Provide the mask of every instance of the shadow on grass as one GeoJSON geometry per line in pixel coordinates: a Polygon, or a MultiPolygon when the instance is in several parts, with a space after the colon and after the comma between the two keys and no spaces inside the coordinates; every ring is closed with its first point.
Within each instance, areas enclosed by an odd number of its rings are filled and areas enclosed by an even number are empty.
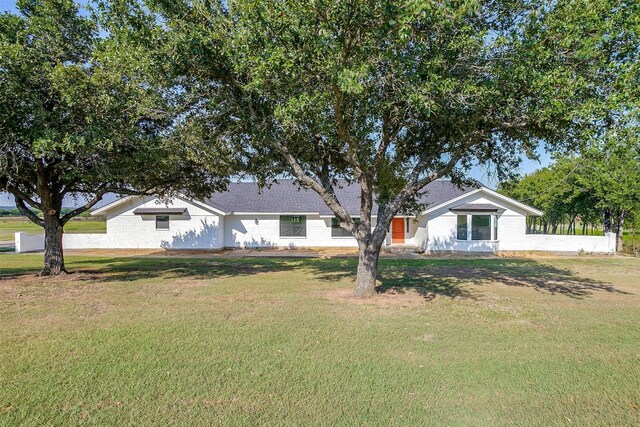
{"type": "MultiPolygon", "coordinates": [[[[540,292],[577,298],[585,297],[595,292],[626,293],[605,282],[578,276],[572,271],[527,259],[433,259],[380,259],[378,293],[395,293],[416,292],[429,300],[438,295],[453,298],[474,298],[470,285],[482,286],[492,284],[530,288],[540,292]]],[[[214,278],[238,278],[263,273],[297,270],[311,275],[319,281],[332,282],[355,279],[357,259],[349,258],[315,259],[293,258],[251,258],[233,259],[211,258],[202,259],[192,258],[169,259],[163,258],[124,258],[102,258],[79,260],[69,259],[67,264],[70,270],[80,273],[77,280],[88,280],[100,282],[148,280],[154,278],[165,279],[188,278],[206,280],[214,278]]],[[[4,272],[3,279],[35,273],[31,266],[22,268],[14,267],[4,272]]]]}
{"type": "Polygon", "coordinates": [[[380,276],[381,284],[377,290],[381,293],[390,292],[401,293],[411,289],[426,297],[430,295],[441,295],[453,298],[460,297],[473,298],[467,285],[484,286],[491,284],[528,288],[554,295],[563,295],[574,298],[586,297],[595,292],[606,292],[624,294],[628,293],[617,289],[609,283],[578,276],[573,271],[530,260],[504,259],[497,258],[493,259],[475,259],[439,260],[423,266],[417,266],[409,263],[381,269],[380,276]]]}

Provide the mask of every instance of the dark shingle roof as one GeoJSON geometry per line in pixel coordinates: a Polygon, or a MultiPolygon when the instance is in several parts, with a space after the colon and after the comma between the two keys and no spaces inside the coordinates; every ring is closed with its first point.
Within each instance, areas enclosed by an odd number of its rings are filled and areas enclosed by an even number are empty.
{"type": "Polygon", "coordinates": [[[453,199],[478,188],[473,186],[466,186],[460,187],[447,180],[436,180],[427,185],[422,192],[418,202],[422,204],[426,207],[432,207],[453,199]]]}
{"type": "MultiPolygon", "coordinates": [[[[284,180],[284,179],[260,190],[257,184],[249,182],[230,183],[226,192],[217,193],[203,202],[226,213],[238,213],[242,212],[261,213],[318,213],[322,215],[333,215],[331,211],[315,191],[301,188],[295,184],[293,180],[284,180]]],[[[421,195],[419,202],[428,206],[433,206],[444,202],[474,189],[473,187],[459,188],[449,181],[439,180],[429,184],[421,195]]],[[[335,188],[338,199],[344,208],[352,215],[358,215],[360,210],[360,187],[356,185],[344,185],[340,188],[335,188]]],[[[374,206],[373,214],[377,213],[377,206],[374,206]]]]}

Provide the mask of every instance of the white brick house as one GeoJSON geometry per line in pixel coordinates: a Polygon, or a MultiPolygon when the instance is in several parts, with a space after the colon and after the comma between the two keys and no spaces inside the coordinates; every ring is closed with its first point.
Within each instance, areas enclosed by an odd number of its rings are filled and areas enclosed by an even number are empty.
{"type": "MultiPolygon", "coordinates": [[[[288,179],[261,190],[254,183],[234,183],[229,185],[228,191],[216,194],[208,200],[197,201],[179,197],[164,203],[153,197],[126,197],[95,210],[92,215],[104,215],[107,219],[107,234],[64,234],[65,249],[107,248],[112,249],[156,248],[173,249],[211,249],[261,247],[356,247],[356,241],[339,227],[331,211],[313,191],[301,189],[288,179]]],[[[408,245],[417,247],[427,252],[475,252],[532,251],[612,253],[615,240],[614,236],[593,236],[527,235],[525,221],[527,215],[542,215],[540,211],[484,187],[458,188],[449,181],[439,180],[431,183],[425,190],[420,201],[426,208],[420,214],[413,216],[399,216],[393,219],[386,241],[386,245],[408,245]]],[[[345,186],[337,190],[337,197],[352,216],[356,217],[359,212],[359,187],[345,186]]],[[[39,243],[29,242],[27,235],[17,236],[17,251],[27,248],[32,251],[39,243]]]]}

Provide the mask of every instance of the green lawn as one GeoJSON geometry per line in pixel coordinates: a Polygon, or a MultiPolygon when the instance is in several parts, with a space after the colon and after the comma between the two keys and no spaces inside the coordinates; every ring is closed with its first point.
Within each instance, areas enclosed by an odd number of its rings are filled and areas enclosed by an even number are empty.
{"type": "MultiPolygon", "coordinates": [[[[43,233],[43,229],[24,218],[5,218],[0,220],[0,242],[5,241],[13,241],[15,233],[23,231],[24,232],[41,234],[43,233]]],[[[92,220],[72,220],[67,223],[64,229],[67,233],[106,233],[106,221],[92,220]]]]}
{"type": "Polygon", "coordinates": [[[38,255],[0,255],[0,425],[545,425],[639,425],[640,417],[640,259],[614,257],[381,260],[383,293],[372,302],[360,303],[348,298],[355,268],[354,259],[246,259],[104,258],[68,257],[68,266],[77,273],[53,280],[35,276],[42,259],[38,255]]]}

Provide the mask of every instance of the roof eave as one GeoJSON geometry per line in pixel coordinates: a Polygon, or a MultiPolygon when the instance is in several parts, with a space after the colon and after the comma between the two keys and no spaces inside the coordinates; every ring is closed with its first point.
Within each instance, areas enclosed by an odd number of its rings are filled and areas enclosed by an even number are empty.
{"type": "Polygon", "coordinates": [[[486,187],[480,187],[462,194],[454,198],[431,207],[422,212],[422,215],[426,215],[436,210],[447,206],[470,195],[480,192],[485,192],[497,198],[513,205],[519,208],[529,214],[535,216],[542,216],[543,212],[509,197],[499,193],[486,187]]]}

